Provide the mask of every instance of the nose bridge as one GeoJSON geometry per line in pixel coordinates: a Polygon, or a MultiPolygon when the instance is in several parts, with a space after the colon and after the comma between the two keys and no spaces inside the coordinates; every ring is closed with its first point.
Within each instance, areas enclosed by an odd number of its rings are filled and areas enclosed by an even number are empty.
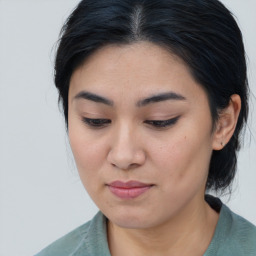
{"type": "Polygon", "coordinates": [[[116,154],[120,154],[121,155],[125,152],[127,159],[129,155],[133,155],[132,154],[136,148],[135,142],[136,140],[136,132],[135,128],[131,126],[128,122],[123,121],[118,124],[114,130],[113,139],[112,150],[114,150],[116,154]]]}
{"type": "Polygon", "coordinates": [[[121,169],[127,169],[135,165],[139,165],[143,164],[145,157],[141,146],[138,139],[137,129],[130,123],[124,120],[118,123],[113,130],[113,135],[111,139],[111,144],[110,151],[108,157],[109,162],[117,167],[121,169]]]}
{"type": "Polygon", "coordinates": [[[132,142],[132,137],[134,137],[136,132],[134,128],[126,121],[120,121],[116,127],[115,132],[116,142],[117,144],[122,143],[120,144],[127,142],[132,142]]]}

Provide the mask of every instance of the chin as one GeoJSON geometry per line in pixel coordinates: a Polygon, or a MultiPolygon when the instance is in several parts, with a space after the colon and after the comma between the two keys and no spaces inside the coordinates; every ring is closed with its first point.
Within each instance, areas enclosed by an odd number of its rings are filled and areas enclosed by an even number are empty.
{"type": "Polygon", "coordinates": [[[129,229],[144,229],[152,227],[148,222],[146,223],[143,221],[139,219],[134,219],[130,217],[129,219],[118,219],[110,220],[112,223],[122,228],[129,229]]]}
{"type": "Polygon", "coordinates": [[[133,229],[142,229],[151,228],[157,225],[157,220],[151,217],[157,217],[152,214],[152,211],[151,214],[143,213],[140,211],[132,211],[124,210],[121,212],[115,212],[115,214],[111,213],[107,215],[106,215],[110,222],[122,228],[133,229]]]}

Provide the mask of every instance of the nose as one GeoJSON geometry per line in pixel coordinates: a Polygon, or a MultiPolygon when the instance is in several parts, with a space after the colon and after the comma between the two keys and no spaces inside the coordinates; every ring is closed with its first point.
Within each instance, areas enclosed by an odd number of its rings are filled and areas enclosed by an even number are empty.
{"type": "Polygon", "coordinates": [[[143,165],[146,159],[146,155],[145,152],[135,131],[127,126],[123,125],[124,126],[112,132],[114,133],[111,139],[111,144],[110,149],[108,153],[107,159],[110,164],[119,169],[123,170],[127,170],[135,168],[143,165]]]}

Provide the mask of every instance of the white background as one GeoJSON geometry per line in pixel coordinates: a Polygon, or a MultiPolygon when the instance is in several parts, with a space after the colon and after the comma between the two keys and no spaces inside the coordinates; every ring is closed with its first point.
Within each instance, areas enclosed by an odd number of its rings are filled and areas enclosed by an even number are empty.
{"type": "MultiPolygon", "coordinates": [[[[53,73],[54,45],[57,40],[59,31],[65,19],[78,2],[77,0],[0,0],[0,167],[0,256],[28,256],[34,254],[50,243],[91,218],[96,213],[97,209],[87,195],[79,180],[66,135],[64,121],[57,106],[57,94],[53,82],[53,73]]],[[[254,98],[254,110],[250,115],[254,119],[249,121],[249,127],[253,135],[251,137],[247,129],[245,144],[239,158],[239,169],[232,197],[227,204],[236,212],[256,224],[256,170],[255,166],[256,152],[256,121],[255,108],[256,102],[254,98]]],[[[249,78],[252,91],[256,94],[256,22],[255,13],[256,7],[255,0],[222,0],[226,5],[235,13],[244,35],[247,54],[249,58],[249,78]]]]}

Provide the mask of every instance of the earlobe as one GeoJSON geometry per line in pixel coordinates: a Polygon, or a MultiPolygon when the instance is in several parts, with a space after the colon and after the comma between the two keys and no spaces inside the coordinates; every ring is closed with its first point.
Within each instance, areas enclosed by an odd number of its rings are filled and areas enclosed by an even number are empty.
{"type": "Polygon", "coordinates": [[[233,94],[230,98],[229,105],[224,109],[220,112],[218,121],[217,122],[213,137],[213,144],[212,146],[213,150],[220,150],[228,143],[232,136],[235,130],[239,115],[241,108],[241,99],[239,95],[235,94],[233,94]]]}

